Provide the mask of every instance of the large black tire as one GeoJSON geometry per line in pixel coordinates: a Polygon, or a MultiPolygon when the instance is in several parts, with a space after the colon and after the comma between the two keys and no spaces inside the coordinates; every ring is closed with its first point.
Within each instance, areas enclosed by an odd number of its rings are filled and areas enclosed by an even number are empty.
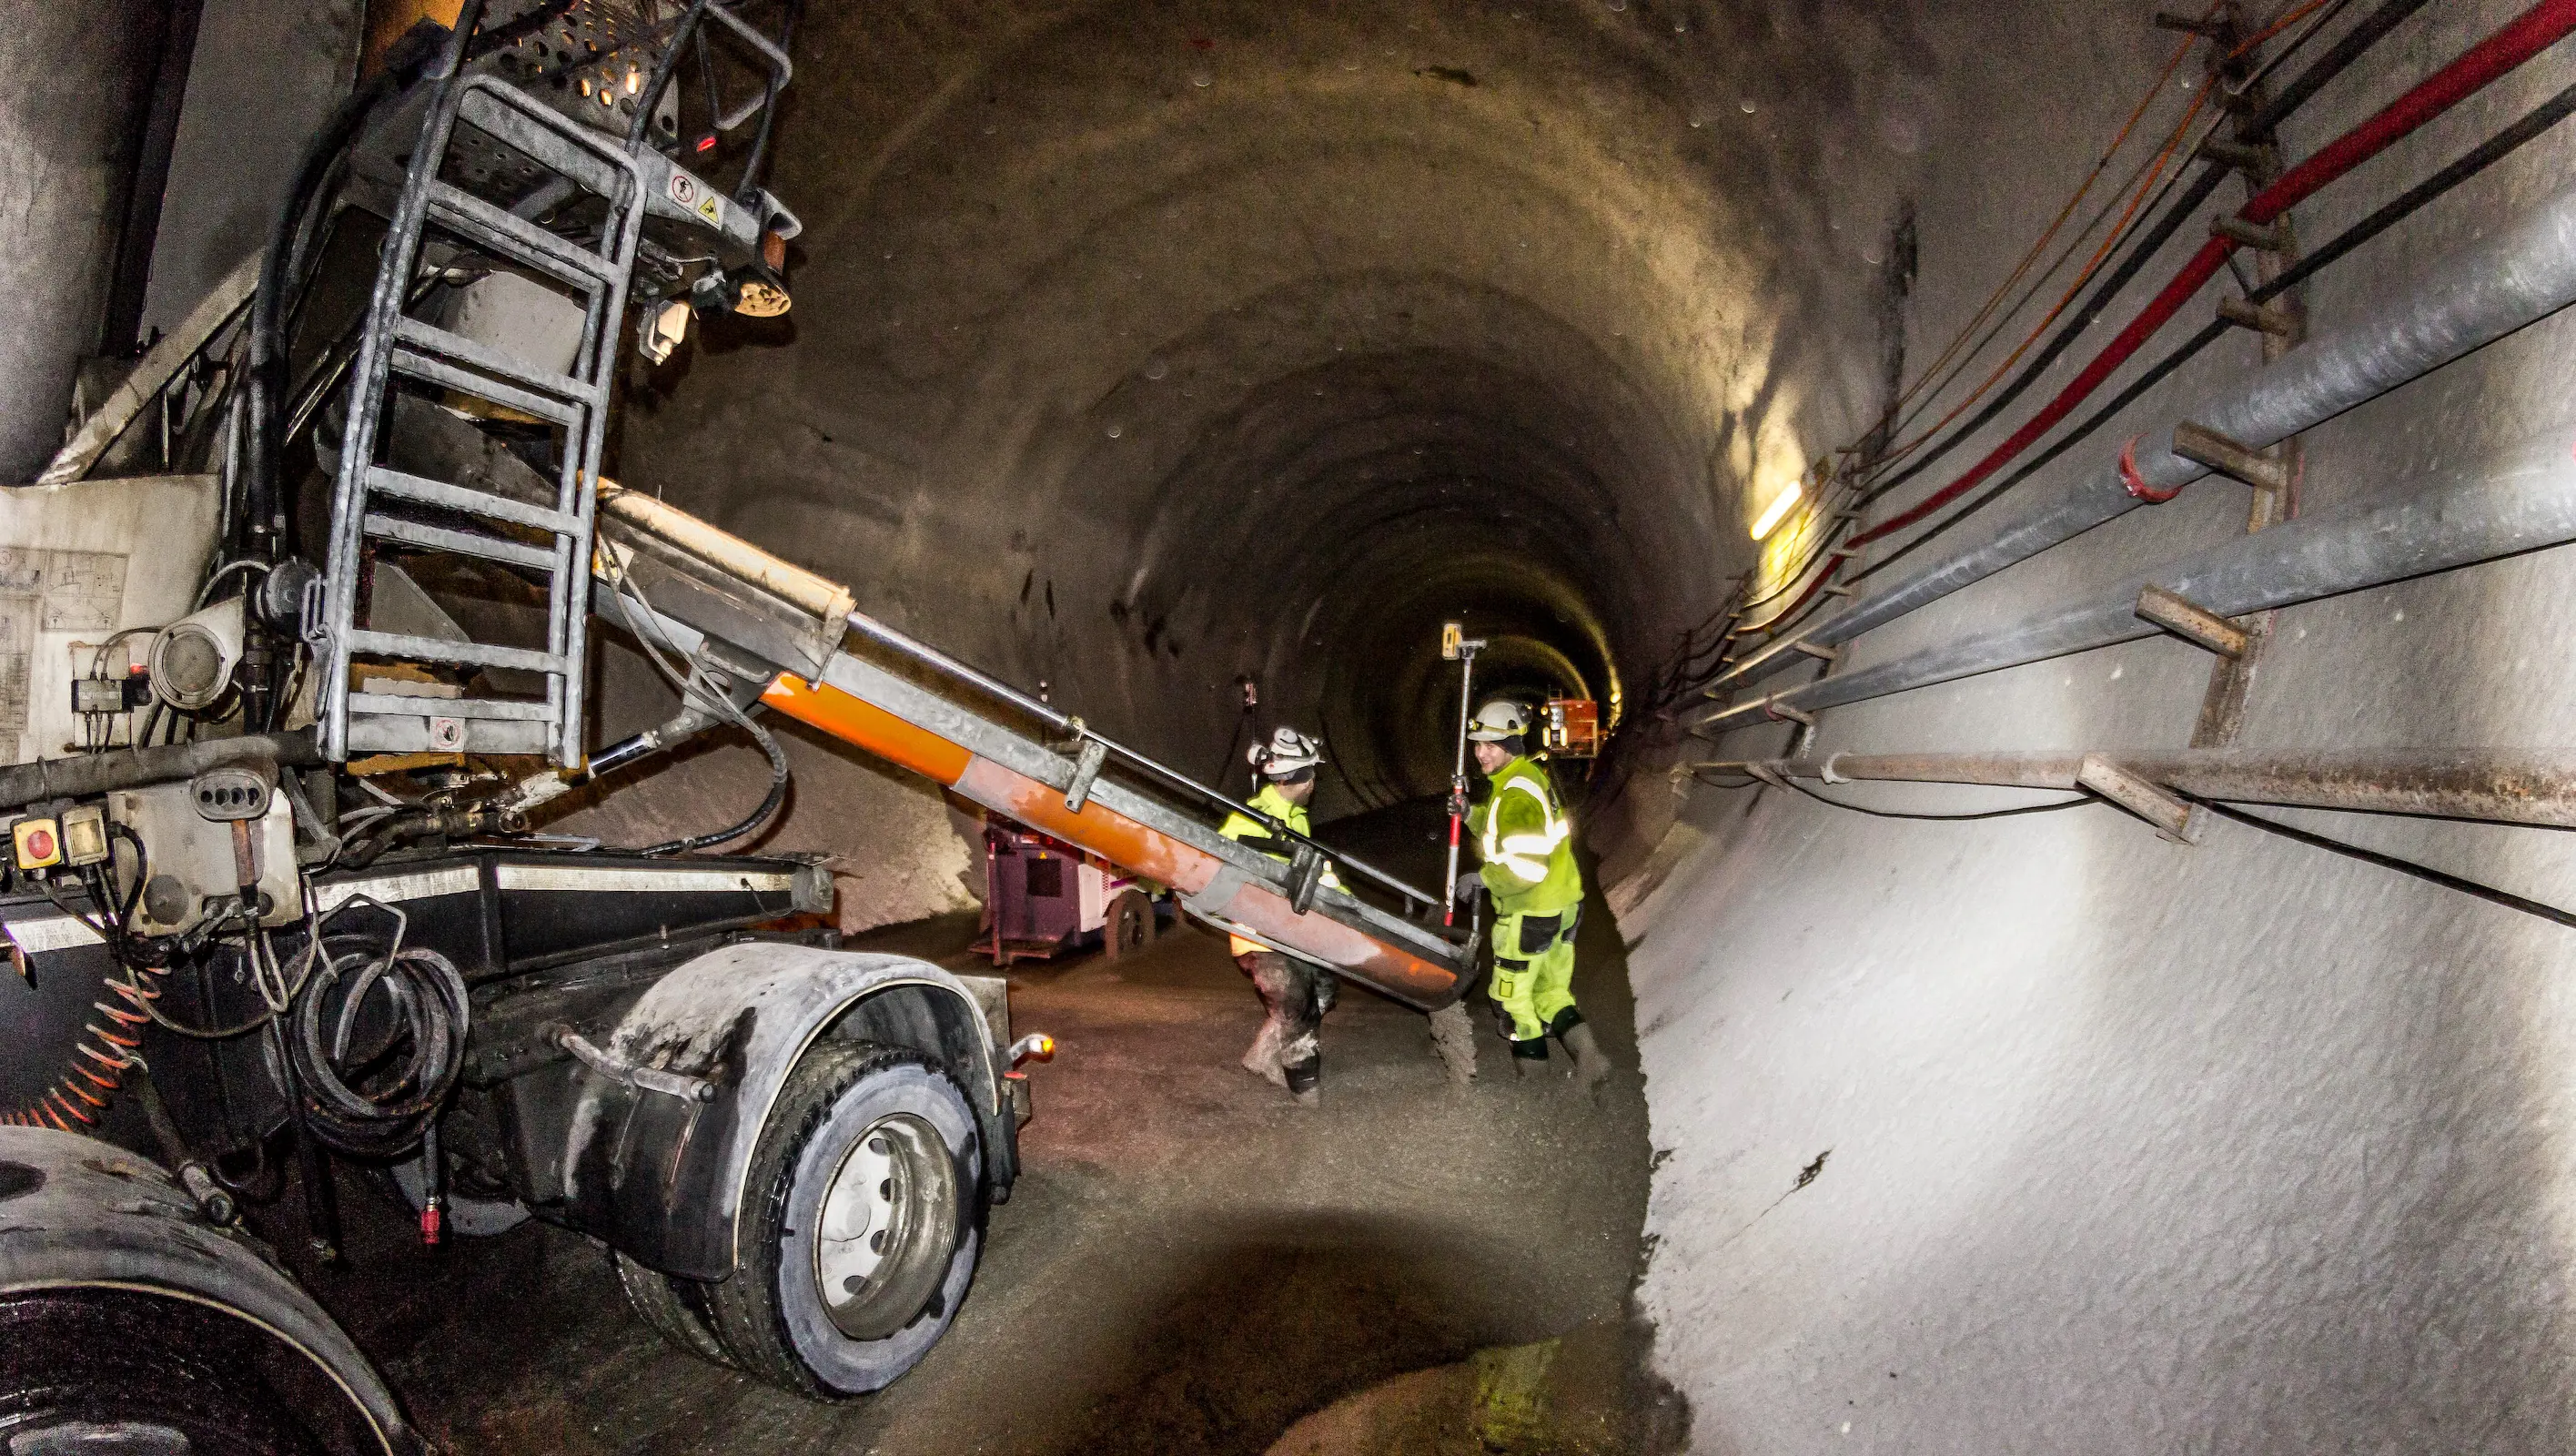
{"type": "Polygon", "coordinates": [[[365,1450],[349,1409],[323,1388],[318,1372],[252,1322],[194,1301],[124,1290],[87,1288],[32,1293],[0,1304],[0,1450],[23,1452],[189,1452],[201,1456],[319,1456],[365,1450]]]}
{"type": "Polygon", "coordinates": [[[983,1154],[971,1102],[946,1070],[918,1052],[861,1042],[826,1041],[811,1049],[790,1074],[762,1131],[746,1178],[738,1265],[731,1277],[707,1289],[714,1335],[743,1369],[799,1395],[834,1400],[880,1390],[918,1363],[946,1329],[966,1295],[979,1257],[986,1204],[983,1154]]]}
{"type": "Polygon", "coordinates": [[[707,1312],[706,1287],[653,1271],[622,1253],[612,1253],[614,1267],[631,1307],[655,1332],[676,1349],[719,1365],[740,1368],[716,1335],[707,1312]]]}

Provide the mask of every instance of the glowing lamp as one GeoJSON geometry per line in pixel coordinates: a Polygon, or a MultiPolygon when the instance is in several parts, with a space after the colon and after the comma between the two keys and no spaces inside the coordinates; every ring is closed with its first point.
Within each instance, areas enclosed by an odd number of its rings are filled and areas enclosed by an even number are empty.
{"type": "Polygon", "coordinates": [[[1802,497],[1801,483],[1793,480],[1762,512],[1751,528],[1751,538],[1757,541],[1762,540],[1776,528],[1802,497]]]}

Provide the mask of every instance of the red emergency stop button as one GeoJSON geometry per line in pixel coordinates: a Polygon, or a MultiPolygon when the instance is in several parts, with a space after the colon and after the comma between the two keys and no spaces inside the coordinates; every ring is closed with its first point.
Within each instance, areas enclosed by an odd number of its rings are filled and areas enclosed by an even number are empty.
{"type": "Polygon", "coordinates": [[[12,826],[13,851],[17,867],[22,870],[49,868],[61,862],[59,831],[55,821],[48,819],[22,819],[12,826]]]}

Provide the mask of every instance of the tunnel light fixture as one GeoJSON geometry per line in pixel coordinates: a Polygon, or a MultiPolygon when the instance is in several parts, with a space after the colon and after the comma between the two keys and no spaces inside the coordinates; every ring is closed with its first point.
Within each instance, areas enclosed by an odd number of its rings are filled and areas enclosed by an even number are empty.
{"type": "Polygon", "coordinates": [[[1751,528],[1751,538],[1759,542],[1773,531],[1801,499],[1802,487],[1800,482],[1793,480],[1762,512],[1751,528]]]}

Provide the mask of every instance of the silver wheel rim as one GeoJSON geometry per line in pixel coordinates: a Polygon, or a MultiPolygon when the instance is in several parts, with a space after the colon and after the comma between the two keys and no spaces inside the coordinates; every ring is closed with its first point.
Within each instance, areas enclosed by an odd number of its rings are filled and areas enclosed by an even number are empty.
{"type": "Polygon", "coordinates": [[[814,1279],[827,1316],[840,1333],[857,1340],[885,1339],[913,1322],[942,1286],[952,1254],[959,1220],[958,1180],[944,1140],[928,1122],[909,1113],[896,1113],[870,1124],[845,1150],[823,1195],[814,1242],[814,1279]]]}

